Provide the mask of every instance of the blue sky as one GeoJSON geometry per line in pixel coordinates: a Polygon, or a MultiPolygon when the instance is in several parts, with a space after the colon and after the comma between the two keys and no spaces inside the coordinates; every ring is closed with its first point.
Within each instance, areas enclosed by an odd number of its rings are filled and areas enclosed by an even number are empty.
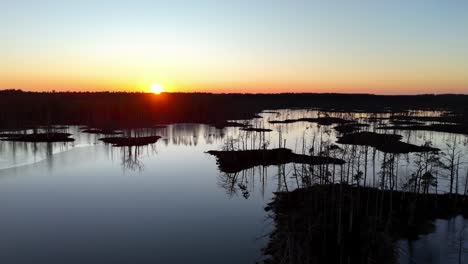
{"type": "Polygon", "coordinates": [[[403,92],[418,93],[425,92],[468,92],[468,1],[439,0],[387,1],[376,0],[348,1],[145,1],[100,0],[90,1],[27,1],[23,0],[9,1],[1,0],[0,5],[0,58],[0,88],[14,87],[35,90],[59,89],[108,90],[126,90],[143,89],[152,83],[164,83],[176,90],[241,91],[319,91],[395,93],[403,92]]]}

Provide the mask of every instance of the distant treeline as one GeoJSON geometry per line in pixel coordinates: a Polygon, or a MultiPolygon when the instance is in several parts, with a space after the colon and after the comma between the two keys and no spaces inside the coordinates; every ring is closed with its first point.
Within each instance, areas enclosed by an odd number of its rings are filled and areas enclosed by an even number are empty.
{"type": "Polygon", "coordinates": [[[357,110],[373,112],[392,111],[398,111],[410,109],[421,109],[448,110],[463,114],[468,112],[468,95],[427,95],[405,96],[388,96],[364,94],[227,94],[192,93],[166,93],[158,95],[145,93],[81,92],[24,92],[20,90],[5,90],[0,92],[0,128],[14,128],[53,124],[74,125],[87,125],[97,127],[126,127],[149,126],[154,124],[184,122],[214,123],[229,120],[251,118],[263,110],[289,108],[305,108],[314,107],[326,110],[345,111],[357,110]]]}

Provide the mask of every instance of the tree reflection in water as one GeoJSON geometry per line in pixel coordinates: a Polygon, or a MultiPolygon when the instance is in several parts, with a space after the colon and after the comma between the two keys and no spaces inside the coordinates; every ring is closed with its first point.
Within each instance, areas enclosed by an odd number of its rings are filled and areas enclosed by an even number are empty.
{"type": "Polygon", "coordinates": [[[142,156],[145,152],[150,155],[156,155],[157,153],[156,148],[153,144],[148,146],[132,146],[122,147],[120,153],[121,151],[121,161],[122,159],[121,165],[124,172],[127,170],[134,171],[141,171],[144,169],[144,165],[141,159],[142,156]]]}
{"type": "MultiPolygon", "coordinates": [[[[232,173],[223,172],[223,166],[219,166],[218,184],[230,197],[237,196],[247,199],[257,190],[264,194],[267,177],[278,181],[271,201],[266,208],[274,222],[274,230],[269,234],[270,240],[264,250],[264,263],[397,263],[405,249],[398,248],[402,240],[408,240],[410,245],[421,236],[433,233],[436,229],[431,220],[442,218],[452,218],[461,215],[468,216],[466,193],[468,188],[468,179],[465,158],[468,138],[449,134],[436,134],[432,132],[405,132],[405,142],[418,145],[420,152],[410,153],[394,150],[387,152],[370,144],[336,144],[337,133],[323,126],[312,125],[312,130],[302,124],[302,143],[300,134],[294,145],[289,145],[295,152],[308,155],[332,157],[344,160],[345,164],[332,164],[314,165],[293,163],[268,166],[259,166],[232,173]]],[[[263,141],[254,139],[255,134],[246,135],[241,133],[236,136],[228,135],[221,150],[232,152],[233,162],[243,162],[241,152],[247,150],[257,150],[260,158],[265,157],[263,141]]],[[[291,139],[286,132],[295,127],[293,123],[275,125],[275,137],[264,140],[282,148],[291,139]]],[[[456,230],[457,242],[449,248],[457,253],[458,263],[463,263],[467,256],[463,227],[456,230]]],[[[362,126],[362,130],[375,131],[375,124],[362,126]]],[[[444,243],[442,238],[436,243],[444,243]]],[[[392,135],[385,134],[386,138],[392,135]]],[[[452,231],[446,230],[444,234],[452,231]]]]}
{"type": "Polygon", "coordinates": [[[229,197],[241,195],[247,200],[250,196],[250,192],[254,191],[255,185],[255,179],[257,174],[258,176],[260,187],[260,191],[263,197],[265,193],[265,187],[267,184],[268,175],[266,167],[258,167],[249,169],[234,173],[220,173],[218,177],[218,186],[224,189],[229,197]]]}

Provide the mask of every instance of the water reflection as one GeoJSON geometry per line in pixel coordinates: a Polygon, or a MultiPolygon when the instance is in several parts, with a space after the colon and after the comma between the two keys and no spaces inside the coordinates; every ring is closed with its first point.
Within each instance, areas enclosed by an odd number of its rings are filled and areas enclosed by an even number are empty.
{"type": "Polygon", "coordinates": [[[143,170],[144,166],[143,162],[141,160],[141,156],[145,154],[150,157],[157,154],[156,146],[152,145],[150,146],[135,146],[121,147],[120,149],[122,164],[123,171],[128,170],[134,171],[136,170],[140,171],[143,170]]]}
{"type": "Polygon", "coordinates": [[[457,216],[456,218],[448,219],[439,219],[434,222],[435,228],[434,232],[423,236],[417,240],[402,240],[397,243],[399,262],[400,264],[423,263],[432,263],[436,264],[449,263],[459,264],[468,262],[468,229],[467,231],[468,220],[463,218],[462,216],[457,216]]]}
{"type": "MultiPolygon", "coordinates": [[[[99,139],[105,136],[100,134],[83,133],[83,128],[75,126],[65,127],[60,128],[61,132],[71,133],[73,138],[75,138],[75,142],[55,143],[37,143],[0,141],[0,169],[24,165],[42,161],[46,161],[50,169],[53,169],[54,163],[53,155],[71,150],[78,147],[88,147],[103,144],[99,139]]],[[[224,139],[224,131],[207,125],[199,124],[176,124],[163,128],[150,128],[134,129],[125,131],[124,135],[129,136],[140,137],[157,135],[162,137],[161,141],[167,146],[171,145],[198,146],[201,137],[204,145],[213,145],[224,139]]],[[[156,145],[148,146],[114,148],[111,153],[119,153],[121,161],[121,166],[123,170],[133,170],[138,171],[143,169],[144,165],[140,158],[144,155],[149,157],[157,155],[156,145]]],[[[52,128],[42,128],[40,129],[32,129],[18,132],[23,133],[46,132],[52,128]]]]}
{"type": "MultiPolygon", "coordinates": [[[[268,183],[269,177],[267,168],[259,166],[259,167],[249,169],[234,173],[220,173],[218,177],[218,186],[226,191],[226,194],[231,198],[234,196],[242,195],[243,198],[247,199],[250,197],[250,193],[256,191],[257,184],[263,198],[265,194],[265,187],[268,183]]],[[[280,185],[276,188],[279,189],[280,185]]]]}
{"type": "MultiPolygon", "coordinates": [[[[466,226],[468,220],[460,216],[447,220],[436,219],[431,226],[423,220],[419,225],[408,227],[403,224],[409,221],[398,218],[401,212],[407,212],[408,208],[402,209],[401,206],[407,206],[414,202],[411,198],[400,205],[398,201],[402,198],[394,198],[393,206],[388,207],[388,195],[398,197],[398,192],[378,194],[374,189],[349,191],[347,185],[343,186],[337,185],[335,190],[318,189],[309,192],[307,188],[318,188],[325,185],[316,177],[297,177],[294,171],[301,170],[294,163],[286,165],[264,167],[260,166],[235,173],[219,173],[218,184],[231,198],[237,196],[249,199],[251,193],[260,192],[263,196],[269,180],[275,186],[276,198],[267,207],[275,224],[275,230],[269,234],[272,239],[263,252],[269,257],[266,263],[344,263],[393,263],[464,263],[468,257],[468,244],[466,226]],[[412,237],[408,239],[401,238],[409,229],[412,237]],[[337,246],[335,238],[343,240],[337,246]],[[291,171],[288,178],[286,171],[291,171]],[[391,214],[392,210],[398,217],[391,214]],[[429,250],[432,254],[425,254],[429,250]]],[[[443,207],[447,206],[441,199],[437,205],[443,207]]],[[[315,167],[317,174],[321,169],[315,167]]]]}
{"type": "MultiPolygon", "coordinates": [[[[121,250],[125,245],[138,254],[141,263],[185,263],[192,261],[211,263],[250,263],[261,258],[261,251],[268,243],[267,239],[258,241],[254,238],[269,234],[276,227],[272,224],[265,228],[265,208],[277,192],[286,193],[319,185],[346,183],[355,186],[393,190],[416,189],[422,193],[443,193],[448,192],[465,193],[467,189],[468,140],[465,135],[438,132],[405,130],[381,131],[377,127],[391,123],[391,113],[349,113],[321,112],[309,110],[282,110],[262,113],[263,118],[246,121],[253,127],[272,129],[272,132],[250,132],[235,128],[217,129],[211,126],[199,124],[174,124],[164,128],[131,130],[126,133],[139,136],[158,135],[163,137],[156,144],[140,147],[112,147],[99,141],[100,135],[84,133],[79,127],[71,126],[61,131],[73,134],[74,143],[40,143],[0,142],[0,176],[15,175],[19,177],[0,177],[0,206],[6,214],[0,222],[4,239],[0,238],[0,247],[9,249],[10,254],[23,255],[25,260],[10,263],[30,263],[34,258],[27,258],[29,252],[32,257],[45,247],[38,237],[42,237],[71,248],[83,248],[86,263],[98,263],[92,256],[105,247],[126,260],[133,258],[121,250]],[[286,124],[271,124],[273,120],[312,118],[316,117],[352,118],[369,125],[360,127],[360,131],[401,134],[404,142],[417,145],[429,144],[442,150],[437,163],[435,156],[414,154],[388,154],[368,146],[348,145],[335,143],[340,135],[334,125],[321,125],[311,122],[298,122],[286,124]],[[317,166],[290,163],[272,166],[260,166],[234,173],[225,173],[218,171],[214,158],[204,153],[210,150],[231,150],[270,149],[280,147],[288,148],[299,154],[328,156],[345,160],[345,165],[326,164],[317,166]],[[94,248],[83,246],[88,238],[94,248]],[[184,254],[168,254],[183,248],[184,254]],[[91,214],[94,220],[83,219],[91,214]],[[80,232],[85,232],[86,238],[80,237],[80,232]],[[194,239],[187,240],[187,233],[194,239]],[[142,177],[127,177],[135,174],[142,177]]],[[[466,232],[461,231],[463,221],[459,218],[447,220],[436,220],[434,232],[412,240],[404,239],[395,242],[401,250],[394,259],[402,263],[456,263],[467,261],[466,242],[455,243],[466,238],[466,232]]],[[[58,249],[48,249],[52,256],[42,259],[54,263],[62,263],[57,256],[70,257],[58,249]]],[[[414,112],[413,115],[430,118],[444,114],[439,112],[414,112]]],[[[328,210],[317,210],[314,215],[339,212],[328,210]]],[[[311,199],[309,204],[320,203],[319,199],[311,199]]],[[[0,260],[11,260],[0,254],[0,260]]],[[[429,120],[419,120],[424,123],[434,122],[429,120]]]]}

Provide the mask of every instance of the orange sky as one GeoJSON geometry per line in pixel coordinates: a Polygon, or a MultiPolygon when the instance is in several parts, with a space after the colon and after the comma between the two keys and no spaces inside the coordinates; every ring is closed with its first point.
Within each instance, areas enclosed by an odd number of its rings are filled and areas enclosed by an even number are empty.
{"type": "Polygon", "coordinates": [[[363,1],[359,6],[347,1],[293,1],[287,4],[282,1],[237,1],[230,4],[205,0],[201,0],[195,4],[182,1],[133,1],[111,0],[94,1],[88,0],[72,3],[49,0],[37,1],[19,0],[5,3],[0,14],[0,30],[2,37],[0,44],[0,89],[21,89],[29,91],[148,91],[153,83],[162,84],[167,91],[227,93],[231,92],[254,93],[305,92],[365,93],[388,94],[455,93],[468,93],[468,3],[454,1],[363,1]]]}

